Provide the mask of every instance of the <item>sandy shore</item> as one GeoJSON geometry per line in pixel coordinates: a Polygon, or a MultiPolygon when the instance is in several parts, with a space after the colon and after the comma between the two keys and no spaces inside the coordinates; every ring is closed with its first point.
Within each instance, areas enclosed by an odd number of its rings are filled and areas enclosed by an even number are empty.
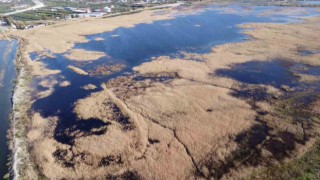
{"type": "MultiPolygon", "coordinates": [[[[212,48],[212,52],[202,55],[185,53],[186,57],[198,58],[202,61],[187,61],[183,59],[158,58],[134,68],[137,75],[155,78],[163,76],[170,76],[169,81],[145,80],[138,82],[132,77],[118,78],[103,85],[103,90],[92,94],[88,97],[80,100],[75,104],[74,111],[77,115],[87,121],[96,118],[109,124],[105,133],[101,135],[82,136],[76,137],[72,146],[60,143],[54,139],[54,130],[58,117],[42,117],[36,112],[27,117],[32,121],[28,123],[29,131],[23,131],[31,148],[32,161],[40,167],[38,170],[43,176],[55,179],[103,178],[108,177],[138,177],[144,179],[177,179],[218,177],[223,179],[249,175],[253,170],[254,164],[242,165],[243,160],[234,156],[243,150],[242,144],[237,142],[239,136],[248,137],[257,127],[270,129],[267,136],[252,149],[259,148],[259,159],[262,163],[255,166],[262,167],[269,162],[279,163],[303,153],[312,145],[315,129],[304,130],[299,124],[281,119],[283,115],[278,113],[270,102],[263,101],[251,102],[231,95],[236,91],[241,91],[240,83],[232,79],[215,75],[218,69],[230,69],[231,64],[253,61],[266,61],[279,59],[319,66],[320,55],[301,56],[298,50],[320,50],[320,40],[318,35],[320,18],[313,18],[297,24],[247,24],[241,26],[252,39],[248,41],[234,44],[227,44],[212,48]],[[305,146],[296,142],[288,155],[279,160],[271,147],[276,146],[271,142],[285,141],[283,146],[288,147],[284,138],[289,135],[294,139],[301,140],[301,135],[310,136],[305,146]],[[221,173],[219,168],[229,170],[221,173]],[[128,120],[125,124],[120,121],[124,119],[128,120]],[[260,116],[261,112],[267,115],[260,116]],[[257,117],[262,119],[257,122],[257,117]]],[[[31,75],[45,77],[58,71],[50,71],[37,62],[31,62],[27,53],[49,50],[53,53],[64,53],[72,48],[74,43],[87,41],[83,35],[94,34],[112,30],[118,27],[131,27],[137,24],[172,18],[175,11],[154,16],[154,13],[162,10],[157,10],[105,19],[78,20],[71,22],[64,22],[51,26],[35,30],[16,32],[11,34],[27,41],[22,57],[31,75]],[[53,38],[48,41],[48,36],[53,38]]],[[[281,96],[282,91],[273,87],[261,86],[252,88],[262,88],[272,97],[281,96]]],[[[29,178],[38,175],[31,170],[27,170],[29,178]]]]}

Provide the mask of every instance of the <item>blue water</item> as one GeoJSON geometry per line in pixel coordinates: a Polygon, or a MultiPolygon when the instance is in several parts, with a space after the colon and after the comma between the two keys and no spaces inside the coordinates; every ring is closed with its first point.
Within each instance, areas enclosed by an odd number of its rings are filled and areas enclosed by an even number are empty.
{"type": "Polygon", "coordinates": [[[279,88],[283,85],[293,86],[297,84],[294,77],[293,78],[292,73],[288,67],[293,66],[290,63],[282,61],[262,61],[264,62],[256,61],[252,61],[248,62],[234,65],[229,69],[216,70],[216,75],[228,77],[236,80],[243,83],[252,84],[272,85],[273,86],[279,88]]]}
{"type": "Polygon", "coordinates": [[[300,4],[307,5],[320,5],[320,1],[299,1],[298,3],[300,4]]]}
{"type": "Polygon", "coordinates": [[[9,125],[10,121],[9,116],[11,112],[12,108],[12,104],[11,100],[13,87],[14,85],[13,81],[15,77],[14,61],[16,57],[16,53],[18,45],[17,40],[10,41],[0,40],[0,148],[0,179],[8,172],[8,168],[6,165],[8,162],[8,152],[9,154],[7,143],[7,132],[9,125]]]}
{"type": "MultiPolygon", "coordinates": [[[[254,88],[247,88],[247,86],[252,84],[257,85],[270,85],[279,89],[281,89],[283,85],[287,86],[294,90],[294,92],[308,92],[308,94],[301,98],[299,103],[304,103],[307,105],[313,101],[316,96],[320,94],[320,81],[308,82],[300,82],[298,77],[296,75],[300,74],[305,75],[311,75],[320,77],[320,66],[312,66],[299,63],[292,62],[281,60],[273,60],[269,61],[253,61],[231,65],[229,69],[221,69],[216,71],[214,75],[219,76],[227,77],[235,80],[241,83],[240,85],[243,87],[241,91],[236,91],[232,92],[232,95],[242,98],[247,99],[259,101],[265,100],[271,96],[267,93],[267,89],[262,87],[262,86],[254,88]]],[[[287,94],[286,96],[291,96],[291,94],[287,94]]]]}
{"type": "MultiPolygon", "coordinates": [[[[53,94],[46,98],[37,100],[33,105],[33,110],[40,112],[42,116],[58,116],[60,120],[56,129],[55,137],[59,142],[73,144],[73,137],[69,137],[70,132],[81,131],[85,134],[90,132],[90,128],[105,127],[108,125],[98,120],[90,121],[84,121],[78,120],[72,110],[74,103],[79,99],[86,97],[91,93],[100,90],[101,88],[89,91],[83,90],[81,87],[90,83],[100,87],[100,84],[125,73],[131,71],[132,67],[139,65],[144,62],[150,61],[152,57],[162,56],[181,57],[181,52],[206,53],[210,51],[213,46],[229,43],[244,41],[247,37],[241,33],[241,29],[236,26],[244,23],[261,22],[285,23],[294,21],[301,17],[305,16],[314,15],[315,11],[310,9],[310,14],[297,14],[294,17],[282,15],[278,15],[269,17],[263,17],[259,15],[263,10],[276,10],[280,7],[269,7],[227,6],[236,10],[236,13],[228,14],[221,10],[221,6],[215,6],[203,12],[194,15],[180,16],[174,19],[170,20],[157,21],[150,24],[140,24],[130,28],[118,28],[111,32],[104,33],[86,36],[89,42],[75,44],[75,48],[105,52],[108,56],[92,62],[74,62],[64,58],[62,54],[55,54],[56,59],[44,58],[41,59],[49,69],[59,69],[62,73],[54,77],[61,81],[61,76],[72,83],[69,87],[63,87],[55,86],[53,94]],[[70,64],[81,68],[85,70],[89,70],[103,64],[107,65],[115,64],[120,63],[127,65],[125,69],[119,72],[106,76],[82,76],[77,74],[66,68],[70,64]],[[105,41],[96,41],[95,38],[103,38],[105,41]],[[251,13],[242,13],[242,10],[249,10],[251,13]]],[[[284,74],[276,74],[262,83],[280,83],[276,79],[284,74]]],[[[241,81],[246,76],[239,73],[236,78],[241,81]]],[[[280,64],[275,71],[276,72],[284,70],[280,64]]],[[[39,57],[35,54],[31,54],[32,59],[39,57]]],[[[249,79],[250,83],[256,83],[254,79],[249,79]]],[[[40,89],[37,85],[36,79],[33,86],[40,89]]],[[[284,78],[281,82],[287,81],[285,73],[284,78]]]]}
{"type": "Polygon", "coordinates": [[[301,64],[297,63],[290,67],[290,71],[295,72],[297,74],[302,74],[316,76],[320,76],[320,71],[318,66],[313,66],[301,64]]]}

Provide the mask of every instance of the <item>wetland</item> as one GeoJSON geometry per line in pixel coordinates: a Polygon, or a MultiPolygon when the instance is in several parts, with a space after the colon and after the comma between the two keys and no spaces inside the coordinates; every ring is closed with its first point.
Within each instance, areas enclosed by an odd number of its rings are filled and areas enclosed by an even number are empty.
{"type": "MultiPolygon", "coordinates": [[[[15,176],[30,179],[37,177],[52,179],[110,178],[129,179],[175,179],[198,178],[232,179],[254,177],[264,177],[263,172],[268,171],[268,167],[293,162],[314,147],[317,142],[318,132],[320,64],[319,13],[318,8],[263,6],[229,4],[183,7],[146,11],[134,14],[108,18],[96,18],[86,21],[64,22],[37,30],[14,32],[10,34],[22,41],[20,72],[26,72],[28,78],[18,86],[26,91],[19,108],[13,110],[21,115],[15,120],[22,123],[25,128],[19,132],[20,143],[15,143],[15,149],[19,145],[25,150],[14,161],[15,176]],[[48,43],[48,34],[52,37],[48,43]]],[[[294,174],[296,178],[303,176],[303,172],[294,174]]],[[[314,178],[320,174],[313,174],[314,178]]]]}

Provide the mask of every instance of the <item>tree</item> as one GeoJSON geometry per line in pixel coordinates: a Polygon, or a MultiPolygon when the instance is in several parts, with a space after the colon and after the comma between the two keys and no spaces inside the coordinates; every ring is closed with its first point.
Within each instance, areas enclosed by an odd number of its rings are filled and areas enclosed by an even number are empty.
{"type": "Polygon", "coordinates": [[[12,17],[8,16],[6,16],[5,15],[4,20],[10,27],[13,23],[14,25],[14,19],[13,21],[12,17]]]}
{"type": "Polygon", "coordinates": [[[15,23],[17,29],[25,29],[26,28],[26,24],[23,22],[19,21],[15,23]]]}

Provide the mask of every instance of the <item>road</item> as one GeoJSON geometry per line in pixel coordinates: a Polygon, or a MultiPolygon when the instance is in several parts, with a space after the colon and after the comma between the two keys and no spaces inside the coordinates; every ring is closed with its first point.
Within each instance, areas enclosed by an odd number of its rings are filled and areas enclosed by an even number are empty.
{"type": "Polygon", "coordinates": [[[46,6],[40,1],[38,0],[34,0],[32,1],[36,4],[34,6],[24,9],[11,12],[3,14],[3,16],[8,16],[16,14],[21,13],[28,11],[35,10],[46,6]]]}
{"type": "Polygon", "coordinates": [[[178,1],[177,3],[171,4],[167,4],[155,6],[151,7],[153,8],[164,8],[177,7],[183,4],[184,4],[184,2],[180,2],[178,1]]]}

